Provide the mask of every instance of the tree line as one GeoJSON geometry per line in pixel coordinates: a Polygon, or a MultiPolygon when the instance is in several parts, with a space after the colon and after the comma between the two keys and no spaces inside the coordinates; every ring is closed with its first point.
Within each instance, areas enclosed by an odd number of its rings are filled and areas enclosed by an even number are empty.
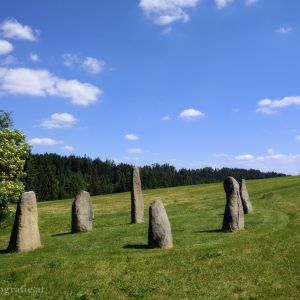
{"type": "MultiPolygon", "coordinates": [[[[26,162],[25,169],[27,176],[24,178],[25,190],[34,190],[39,201],[71,198],[81,190],[87,190],[92,195],[96,195],[123,192],[130,191],[131,187],[131,174],[133,166],[129,164],[123,163],[117,164],[111,160],[92,159],[87,157],[72,156],[62,156],[55,154],[31,154],[26,162]]],[[[144,166],[140,168],[140,174],[143,189],[149,189],[206,183],[221,182],[228,176],[232,176],[238,179],[242,178],[247,179],[259,179],[286,176],[285,174],[270,172],[263,172],[252,169],[248,170],[235,168],[226,168],[218,169],[209,167],[198,169],[187,169],[183,168],[178,170],[173,166],[166,164],[161,165],[156,164],[149,166],[144,166]]]]}

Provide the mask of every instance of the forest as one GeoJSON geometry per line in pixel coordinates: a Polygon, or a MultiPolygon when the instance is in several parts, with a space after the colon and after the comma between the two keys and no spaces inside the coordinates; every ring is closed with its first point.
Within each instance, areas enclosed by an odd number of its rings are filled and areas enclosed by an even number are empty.
{"type": "MultiPolygon", "coordinates": [[[[122,163],[118,164],[111,160],[92,159],[87,157],[72,156],[62,156],[55,154],[31,154],[26,162],[25,169],[27,176],[23,179],[26,190],[34,190],[39,201],[73,198],[79,190],[87,190],[92,195],[97,195],[115,193],[130,191],[131,187],[131,173],[133,166],[129,164],[122,163]]],[[[142,166],[140,169],[141,180],[143,189],[149,189],[190,185],[205,183],[221,182],[228,176],[232,176],[238,179],[259,179],[286,176],[285,174],[270,172],[262,172],[258,170],[251,169],[225,168],[218,169],[209,167],[198,169],[187,169],[183,168],[178,170],[173,166],[166,164],[161,165],[157,164],[149,166],[142,166]]]]}

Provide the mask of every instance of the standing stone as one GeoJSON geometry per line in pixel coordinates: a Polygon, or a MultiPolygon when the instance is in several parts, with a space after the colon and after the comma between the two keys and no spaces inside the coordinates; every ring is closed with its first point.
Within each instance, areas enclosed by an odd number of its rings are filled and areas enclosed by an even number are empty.
{"type": "Polygon", "coordinates": [[[244,229],[244,214],[240,196],[239,185],[237,181],[232,177],[227,177],[224,181],[224,189],[226,193],[226,204],[223,222],[222,231],[225,232],[233,232],[239,230],[244,229]]]}
{"type": "Polygon", "coordinates": [[[140,177],[139,170],[136,166],[132,171],[132,179],[131,200],[131,222],[134,223],[140,223],[144,222],[144,207],[142,193],[140,177]]]}
{"type": "Polygon", "coordinates": [[[166,211],[162,202],[160,199],[158,199],[152,203],[149,208],[149,219],[148,242],[148,246],[151,248],[165,248],[165,249],[173,247],[173,240],[172,236],[171,227],[166,211]]]}
{"type": "Polygon", "coordinates": [[[94,219],[94,215],[91,201],[89,193],[85,191],[81,191],[75,198],[72,204],[72,218],[71,231],[72,233],[83,232],[87,232],[92,231],[92,220],[94,219]]]}
{"type": "Polygon", "coordinates": [[[38,225],[38,214],[36,197],[35,192],[32,191],[28,192],[24,192],[21,197],[17,205],[16,215],[10,239],[9,245],[7,250],[10,252],[25,252],[33,250],[42,246],[40,239],[40,235],[38,225]]]}
{"type": "Polygon", "coordinates": [[[253,212],[252,204],[251,203],[247,189],[246,184],[246,183],[245,179],[241,179],[239,182],[240,194],[243,208],[244,212],[244,214],[248,214],[253,212]]]}

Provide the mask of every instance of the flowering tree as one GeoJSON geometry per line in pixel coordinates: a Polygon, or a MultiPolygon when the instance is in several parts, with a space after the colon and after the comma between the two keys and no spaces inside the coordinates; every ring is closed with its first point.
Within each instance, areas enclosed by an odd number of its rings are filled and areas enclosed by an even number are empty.
{"type": "Polygon", "coordinates": [[[17,201],[24,190],[24,186],[21,180],[25,175],[24,171],[24,166],[29,153],[29,145],[25,141],[25,135],[20,131],[11,129],[12,123],[10,115],[6,112],[0,110],[0,220],[5,218],[8,212],[8,203],[17,201]]]}

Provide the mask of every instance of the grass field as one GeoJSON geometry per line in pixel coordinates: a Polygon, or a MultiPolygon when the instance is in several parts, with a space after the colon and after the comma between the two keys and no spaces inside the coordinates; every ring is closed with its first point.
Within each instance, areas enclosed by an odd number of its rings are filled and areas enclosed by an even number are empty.
{"type": "MultiPolygon", "coordinates": [[[[225,203],[225,195],[222,184],[215,184],[170,188],[144,191],[145,211],[146,219],[144,224],[130,225],[130,194],[126,193],[93,197],[95,216],[92,233],[70,234],[70,220],[71,200],[44,202],[38,204],[39,212],[39,222],[43,248],[29,253],[12,254],[0,253],[0,299],[153,299],[300,299],[300,176],[274,179],[247,181],[248,189],[255,213],[245,216],[245,230],[231,234],[220,233],[225,203]],[[172,226],[174,248],[170,250],[147,249],[148,205],[159,196],[163,200],[172,226]],[[33,288],[22,292],[20,287],[33,288]]],[[[0,230],[0,249],[4,250],[8,243],[11,227],[0,230]]]]}

